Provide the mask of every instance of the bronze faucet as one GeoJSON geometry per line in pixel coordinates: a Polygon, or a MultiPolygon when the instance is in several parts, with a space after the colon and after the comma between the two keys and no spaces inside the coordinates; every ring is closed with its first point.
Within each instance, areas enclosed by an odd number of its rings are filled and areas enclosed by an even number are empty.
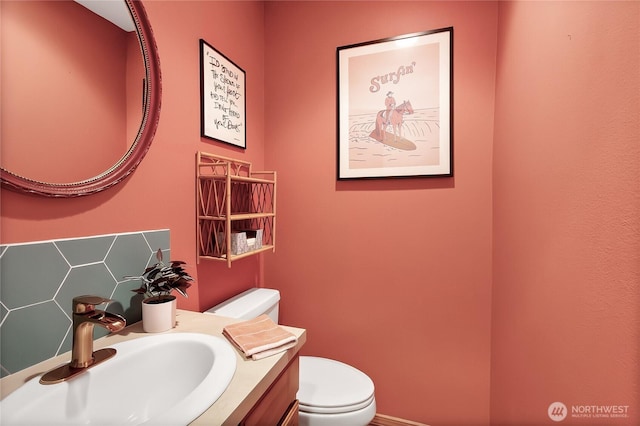
{"type": "Polygon", "coordinates": [[[98,296],[80,296],[73,298],[72,304],[73,308],[72,347],[72,358],[71,362],[45,373],[39,381],[43,384],[53,384],[68,380],[83,372],[87,369],[100,363],[116,355],[116,350],[112,348],[106,348],[93,352],[93,332],[95,324],[101,326],[112,332],[118,332],[126,326],[126,320],[119,315],[95,309],[95,306],[112,301],[98,296]]]}

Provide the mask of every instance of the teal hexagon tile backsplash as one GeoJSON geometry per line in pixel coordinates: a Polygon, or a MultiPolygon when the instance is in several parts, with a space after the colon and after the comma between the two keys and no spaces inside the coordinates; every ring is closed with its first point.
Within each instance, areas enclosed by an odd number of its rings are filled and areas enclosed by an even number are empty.
{"type": "Polygon", "coordinates": [[[144,232],[143,234],[153,252],[157,251],[158,248],[167,249],[169,248],[169,237],[168,233],[160,231],[150,231],[148,232],[144,232]]]}
{"type": "Polygon", "coordinates": [[[123,281],[125,276],[140,276],[144,271],[154,251],[149,245],[143,234],[141,233],[133,235],[119,235],[114,242],[113,246],[106,258],[105,261],[114,277],[119,282],[123,281]]]}
{"type": "Polygon", "coordinates": [[[0,265],[2,289],[2,303],[9,309],[20,307],[52,299],[69,270],[70,266],[52,242],[15,245],[9,245],[0,258],[0,265]]]}
{"type": "Polygon", "coordinates": [[[140,321],[142,318],[142,308],[141,303],[144,297],[143,295],[135,293],[133,290],[139,288],[140,284],[141,284],[139,280],[132,280],[118,283],[111,298],[116,301],[112,303],[108,306],[108,311],[111,312],[122,315],[127,319],[127,323],[132,323],[140,321]]]}
{"type": "Polygon", "coordinates": [[[71,266],[86,264],[97,262],[103,262],[116,237],[114,236],[101,236],[95,237],[57,241],[55,244],[71,266]]]}
{"type": "Polygon", "coordinates": [[[0,325],[5,318],[8,312],[4,305],[0,304],[0,325]]]}
{"type": "Polygon", "coordinates": [[[59,305],[66,308],[68,306],[70,311],[73,298],[84,295],[94,295],[107,299],[111,298],[116,285],[116,281],[104,263],[95,264],[72,268],[62,284],[55,298],[59,305]]]}
{"type": "Polygon", "coordinates": [[[71,326],[71,321],[54,301],[50,301],[34,305],[10,311],[2,325],[1,341],[2,359],[2,366],[9,371],[14,372],[47,359],[58,354],[60,346],[71,326]]]}
{"type": "MultiPolygon", "coordinates": [[[[148,264],[155,263],[155,251],[161,247],[167,261],[170,257],[170,231],[165,229],[16,244],[0,245],[0,369],[2,377],[21,370],[50,357],[69,351],[71,347],[71,305],[73,297],[85,294],[97,295],[113,299],[112,303],[98,308],[124,315],[129,325],[141,319],[141,297],[130,291],[140,284],[136,281],[124,281],[124,275],[140,275],[148,264]]],[[[94,333],[94,340],[108,333],[96,326],[94,333]]]]}

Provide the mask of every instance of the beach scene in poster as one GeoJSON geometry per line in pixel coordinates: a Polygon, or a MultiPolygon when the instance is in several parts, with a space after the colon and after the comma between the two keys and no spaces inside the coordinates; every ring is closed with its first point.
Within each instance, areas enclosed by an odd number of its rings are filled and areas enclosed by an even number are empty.
{"type": "MultiPolygon", "coordinates": [[[[448,89],[441,86],[442,76],[440,43],[432,42],[402,46],[389,42],[378,45],[365,46],[361,51],[346,58],[348,70],[348,90],[346,103],[341,98],[341,105],[349,105],[346,111],[348,117],[341,116],[341,124],[348,118],[348,166],[350,170],[365,169],[440,167],[442,160],[441,144],[449,142],[442,140],[441,117],[442,99],[449,96],[448,89]]],[[[344,131],[341,127],[341,136],[344,131]]]]}

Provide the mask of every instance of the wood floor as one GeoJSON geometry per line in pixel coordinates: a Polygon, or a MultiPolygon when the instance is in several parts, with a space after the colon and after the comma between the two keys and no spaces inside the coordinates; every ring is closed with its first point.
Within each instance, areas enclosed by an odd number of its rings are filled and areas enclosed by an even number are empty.
{"type": "Polygon", "coordinates": [[[376,414],[374,418],[369,424],[369,426],[428,426],[428,425],[421,423],[393,417],[380,414],[376,414]]]}

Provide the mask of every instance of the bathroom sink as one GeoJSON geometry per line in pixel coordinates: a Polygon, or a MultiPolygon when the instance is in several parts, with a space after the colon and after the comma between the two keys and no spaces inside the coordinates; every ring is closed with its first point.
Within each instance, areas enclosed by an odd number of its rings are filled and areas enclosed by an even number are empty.
{"type": "Polygon", "coordinates": [[[171,333],[144,337],[110,345],[118,351],[114,357],[68,381],[50,385],[39,384],[39,377],[33,378],[0,402],[0,423],[10,425],[68,425],[81,424],[114,425],[139,424],[186,425],[195,419],[213,404],[227,388],[235,372],[236,366],[236,354],[229,343],[222,338],[198,333],[171,333]]]}

